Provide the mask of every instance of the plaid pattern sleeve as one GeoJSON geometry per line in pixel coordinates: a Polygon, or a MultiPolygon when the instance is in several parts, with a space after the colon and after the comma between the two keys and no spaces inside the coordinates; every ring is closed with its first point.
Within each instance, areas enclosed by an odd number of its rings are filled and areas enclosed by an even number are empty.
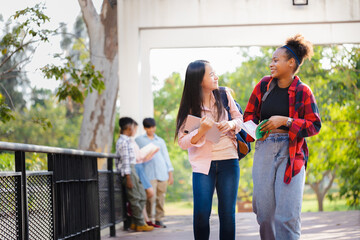
{"type": "Polygon", "coordinates": [[[294,82],[289,89],[289,116],[294,119],[289,131],[289,161],[287,165],[284,178],[284,182],[288,184],[291,182],[292,177],[299,173],[304,164],[306,168],[309,154],[305,138],[315,135],[321,130],[321,122],[319,113],[315,98],[310,88],[306,84],[302,83],[296,75],[294,82]]]}
{"type": "Polygon", "coordinates": [[[130,165],[133,159],[136,159],[134,149],[131,144],[130,139],[127,139],[121,136],[117,142],[116,147],[116,152],[119,157],[120,155],[120,159],[119,163],[121,163],[121,166],[119,166],[120,170],[122,175],[127,175],[131,174],[131,169],[130,165]]]}
{"type": "Polygon", "coordinates": [[[300,84],[303,86],[298,87],[299,89],[296,94],[297,95],[292,94],[291,98],[296,97],[288,102],[295,102],[294,106],[290,106],[289,116],[293,116],[294,120],[291,127],[289,131],[289,136],[292,141],[297,137],[301,138],[308,137],[315,135],[319,132],[321,127],[321,123],[320,119],[319,112],[315,99],[310,88],[304,84],[300,84]]]}

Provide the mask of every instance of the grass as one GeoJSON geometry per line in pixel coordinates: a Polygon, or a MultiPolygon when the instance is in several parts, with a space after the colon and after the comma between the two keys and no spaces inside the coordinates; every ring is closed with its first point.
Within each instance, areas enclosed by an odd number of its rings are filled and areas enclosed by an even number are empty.
{"type": "MultiPolygon", "coordinates": [[[[340,211],[357,210],[354,208],[350,208],[350,207],[346,205],[346,200],[344,199],[339,199],[331,201],[327,198],[325,198],[323,204],[323,210],[326,211],[340,211]]],[[[303,198],[302,211],[303,212],[317,212],[318,210],[318,203],[315,194],[305,194],[303,198]]]]}
{"type": "MultiPolygon", "coordinates": [[[[165,204],[165,209],[166,215],[193,215],[193,201],[185,201],[171,202],[167,201],[165,204]]],[[[323,203],[324,211],[340,211],[357,210],[353,208],[349,208],[346,204],[346,200],[344,199],[330,201],[329,199],[325,198],[323,203]]],[[[317,200],[315,194],[304,194],[302,208],[302,212],[318,212],[318,205],[317,200]]],[[[217,202],[214,197],[213,209],[212,213],[217,214],[217,202]]],[[[359,208],[356,209],[359,210],[359,208]]]]}
{"type": "Polygon", "coordinates": [[[192,215],[193,213],[193,202],[191,201],[180,201],[178,202],[165,202],[165,207],[164,205],[166,215],[192,215]]]}

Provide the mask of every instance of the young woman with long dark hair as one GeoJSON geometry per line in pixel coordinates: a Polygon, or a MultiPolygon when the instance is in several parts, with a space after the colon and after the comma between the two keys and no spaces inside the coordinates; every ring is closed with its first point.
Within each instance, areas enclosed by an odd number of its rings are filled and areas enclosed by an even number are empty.
{"type": "Polygon", "coordinates": [[[226,91],[230,109],[232,120],[228,121],[228,115],[222,103],[219,89],[218,88],[218,78],[209,62],[202,60],[191,62],[187,67],[183,92],[177,118],[176,127],[175,139],[178,138],[178,143],[181,148],[188,150],[189,160],[193,170],[193,191],[194,209],[193,224],[195,240],[208,240],[210,232],[209,220],[211,212],[213,195],[215,188],[218,196],[218,211],[220,222],[220,239],[225,240],[230,240],[235,239],[235,208],[239,178],[239,168],[237,148],[235,134],[241,130],[240,125],[242,121],[242,116],[238,110],[230,93],[226,91]],[[186,132],[184,128],[186,119],[189,114],[196,116],[201,118],[199,128],[190,132],[186,132]],[[214,143],[207,140],[205,134],[216,124],[221,133],[219,143],[214,143]]]}
{"type": "MultiPolygon", "coordinates": [[[[300,218],[305,177],[305,170],[308,158],[308,150],[305,138],[315,135],[320,131],[321,123],[318,108],[313,94],[310,88],[295,75],[306,58],[310,59],[313,54],[312,44],[304,39],[300,34],[286,40],[286,45],[280,47],[274,52],[270,66],[271,76],[264,77],[255,87],[251,95],[244,114],[244,121],[252,120],[256,123],[268,119],[266,123],[262,125],[261,130],[267,132],[264,137],[256,141],[253,165],[253,209],[257,216],[257,220],[260,226],[260,233],[261,239],[272,240],[292,240],[300,238],[300,218]]],[[[248,141],[255,141],[248,135],[248,141]]]]}

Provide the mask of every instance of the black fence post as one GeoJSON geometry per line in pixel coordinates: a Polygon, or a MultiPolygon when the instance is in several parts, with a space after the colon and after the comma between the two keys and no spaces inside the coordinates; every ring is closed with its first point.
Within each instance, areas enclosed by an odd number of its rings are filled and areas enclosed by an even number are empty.
{"type": "Polygon", "coordinates": [[[21,172],[21,182],[22,183],[18,184],[17,191],[17,193],[21,195],[21,198],[18,198],[17,206],[19,210],[18,213],[19,225],[19,236],[21,240],[28,240],[29,234],[29,229],[27,201],[27,191],[26,187],[27,185],[26,180],[27,180],[26,176],[25,157],[25,152],[20,151],[16,151],[15,154],[15,171],[17,172],[21,172]]]}
{"type": "Polygon", "coordinates": [[[123,212],[124,223],[123,226],[124,231],[126,231],[130,228],[131,224],[131,218],[128,214],[128,209],[126,193],[127,190],[125,185],[122,184],[124,176],[123,178],[122,176],[120,177],[121,181],[121,186],[123,195],[122,196],[122,206],[124,211],[123,212]]]}
{"type": "Polygon", "coordinates": [[[116,231],[115,227],[116,223],[115,216],[115,196],[114,191],[115,193],[114,184],[114,179],[113,162],[113,158],[108,158],[107,161],[107,169],[109,172],[109,189],[110,207],[110,220],[112,225],[110,227],[110,236],[112,237],[116,236],[116,231]]]}
{"type": "Polygon", "coordinates": [[[56,226],[57,212],[56,191],[56,187],[54,173],[55,161],[55,154],[49,153],[47,155],[48,171],[50,171],[53,173],[52,176],[52,199],[52,205],[53,227],[53,239],[55,240],[58,238],[56,226]]]}

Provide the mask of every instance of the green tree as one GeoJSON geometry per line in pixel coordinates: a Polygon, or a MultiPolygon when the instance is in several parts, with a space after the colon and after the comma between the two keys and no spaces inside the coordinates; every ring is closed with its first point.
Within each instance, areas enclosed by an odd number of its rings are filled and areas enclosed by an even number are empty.
{"type": "MultiPolygon", "coordinates": [[[[240,66],[236,68],[235,72],[225,74],[219,77],[220,85],[229,87],[234,91],[233,94],[234,99],[238,102],[244,111],[250,96],[255,86],[260,80],[264,76],[269,74],[268,67],[273,52],[275,48],[268,47],[260,48],[261,54],[260,56],[252,56],[249,52],[249,48],[243,48],[241,49],[243,56],[247,61],[242,62],[240,66]]],[[[251,200],[253,191],[252,172],[252,163],[255,150],[255,144],[251,143],[252,151],[244,158],[240,162],[240,179],[238,193],[238,201],[247,201],[251,200]]]]}
{"type": "MultiPolygon", "coordinates": [[[[358,110],[359,86],[359,49],[356,45],[350,49],[345,46],[317,46],[313,49],[315,54],[311,61],[306,61],[299,72],[300,78],[311,87],[316,97],[323,123],[323,127],[319,135],[307,139],[309,144],[310,156],[307,174],[307,182],[312,188],[318,197],[319,210],[323,210],[323,200],[335,180],[340,186],[340,195],[351,199],[348,204],[353,205],[358,201],[359,190],[356,186],[359,181],[356,172],[359,161],[357,144],[359,137],[358,133],[359,121],[356,117],[360,115],[358,110]],[[324,62],[330,62],[331,68],[322,66],[324,62]],[[350,136],[336,137],[348,132],[350,136]],[[350,157],[353,164],[349,166],[347,162],[350,157]],[[345,180],[352,177],[352,183],[345,180]]],[[[269,74],[268,65],[271,60],[271,55],[275,48],[261,48],[262,56],[248,56],[246,49],[243,54],[248,58],[232,73],[227,73],[220,77],[221,84],[231,87],[234,91],[234,97],[244,109],[255,84],[264,76],[269,74]]],[[[251,155],[241,161],[243,165],[240,181],[240,189],[243,185],[250,192],[244,196],[252,194],[252,183],[250,169],[252,165],[251,155]]]]}
{"type": "Polygon", "coordinates": [[[324,55],[326,51],[327,47],[321,46],[316,46],[314,49],[314,55],[310,61],[305,61],[300,70],[299,75],[302,80],[311,87],[315,96],[322,120],[322,128],[319,134],[313,137],[307,139],[309,147],[309,157],[306,182],[312,189],[315,193],[317,198],[319,211],[323,211],[323,201],[326,195],[332,186],[336,176],[335,168],[336,164],[337,154],[332,153],[333,148],[329,143],[331,140],[332,134],[325,122],[330,112],[326,109],[329,99],[329,89],[327,85],[328,74],[329,70],[324,68],[322,63],[325,57],[324,55]]]}
{"type": "Polygon", "coordinates": [[[78,143],[78,139],[80,132],[80,127],[82,116],[80,115],[70,118],[67,117],[67,108],[65,103],[54,103],[55,95],[51,95],[42,103],[37,103],[29,108],[30,109],[25,108],[23,113],[14,112],[15,120],[0,125],[0,141],[14,142],[61,147],[68,148],[76,148],[78,143]],[[38,124],[34,124],[34,121],[38,121],[38,124]],[[51,127],[47,126],[51,122],[51,127]]]}
{"type": "MultiPolygon", "coordinates": [[[[323,123],[323,127],[318,135],[307,139],[309,147],[310,155],[308,163],[306,183],[314,190],[318,199],[319,210],[323,210],[323,201],[329,190],[335,182],[340,188],[339,193],[328,195],[332,198],[337,197],[346,197],[350,206],[359,206],[360,167],[359,148],[360,119],[359,94],[360,81],[359,70],[359,46],[340,46],[315,46],[314,51],[315,55],[311,61],[306,61],[300,71],[299,75],[303,82],[309,85],[313,91],[319,108],[323,123]]],[[[191,168],[188,163],[186,151],[182,151],[172,140],[176,114],[181,97],[183,82],[178,74],[174,73],[171,77],[166,80],[163,88],[154,93],[155,117],[157,121],[162,123],[158,125],[158,134],[163,137],[168,144],[169,152],[175,167],[175,183],[184,180],[187,189],[191,193],[191,168]]],[[[250,56],[247,49],[242,49],[246,60],[232,73],[226,73],[220,77],[220,85],[228,86],[234,91],[233,96],[240,104],[244,110],[249,97],[254,87],[262,77],[269,74],[268,68],[274,48],[261,48],[261,56],[250,56]]],[[[252,197],[252,180],[251,173],[254,145],[252,145],[252,152],[240,162],[241,173],[239,191],[239,199],[247,200],[252,197]]],[[[182,193],[175,184],[174,188],[170,188],[168,198],[175,199],[181,196],[191,196],[187,193],[182,193]]]]}
{"type": "Polygon", "coordinates": [[[103,75],[104,85],[107,87],[102,95],[95,92],[88,94],[84,103],[83,119],[79,143],[79,148],[84,150],[107,151],[111,150],[112,136],[110,133],[114,133],[115,117],[115,106],[119,88],[118,69],[118,50],[117,52],[118,41],[117,10],[116,1],[103,0],[101,10],[98,14],[92,0],[78,0],[84,21],[86,25],[89,38],[90,60],[103,75]]]}
{"type": "Polygon", "coordinates": [[[359,140],[359,129],[360,115],[358,102],[360,81],[359,74],[359,46],[354,46],[350,47],[345,45],[337,46],[325,46],[315,48],[315,55],[311,62],[306,63],[301,72],[301,76],[307,79],[315,94],[318,104],[323,123],[320,134],[309,139],[310,150],[309,169],[307,173],[307,182],[315,192],[318,198],[319,211],[323,211],[323,206],[322,202],[334,182],[340,187],[340,193],[328,195],[332,200],[335,196],[339,198],[344,197],[348,200],[348,206],[359,206],[359,187],[360,177],[358,174],[358,167],[360,163],[358,142],[359,140]],[[329,66],[324,67],[322,63],[328,61],[329,66]]]}
{"type": "Polygon", "coordinates": [[[187,155],[187,151],[182,150],[174,140],[175,129],[176,129],[175,123],[180,101],[182,95],[183,83],[179,73],[173,73],[170,77],[165,80],[163,87],[159,90],[154,92],[154,117],[157,123],[157,134],[163,138],[167,144],[170,158],[174,168],[174,185],[168,188],[167,195],[167,200],[191,199],[192,195],[191,185],[192,173],[191,167],[187,155]]]}
{"type": "MultiPolygon", "coordinates": [[[[7,23],[5,29],[11,29],[10,31],[6,31],[0,40],[0,85],[7,79],[10,79],[19,74],[24,66],[30,61],[30,57],[25,52],[34,53],[36,44],[47,42],[51,36],[57,34],[58,29],[50,30],[43,27],[45,23],[50,21],[49,17],[43,13],[44,5],[38,4],[33,7],[29,7],[23,10],[16,11],[7,23]]],[[[64,100],[69,96],[75,101],[81,103],[88,92],[95,90],[101,92],[105,87],[100,72],[95,70],[95,67],[89,62],[80,67],[76,67],[70,56],[64,58],[63,67],[57,66],[50,64],[42,68],[45,78],[54,78],[62,81],[57,91],[56,95],[59,100],[64,100]]],[[[16,98],[16,91],[12,95],[8,94],[1,94],[0,105],[0,121],[3,122],[9,121],[14,118],[8,103],[12,102],[12,98],[16,98]]],[[[60,58],[60,55],[54,56],[60,58]]]]}
{"type": "MultiPolygon", "coordinates": [[[[13,119],[13,115],[11,115],[11,110],[17,110],[21,111],[25,106],[26,102],[23,93],[25,88],[29,87],[29,81],[26,77],[26,75],[18,70],[23,66],[21,65],[22,59],[28,58],[26,49],[13,55],[13,57],[9,58],[9,54],[7,50],[3,50],[0,56],[0,95],[2,96],[0,102],[2,102],[0,112],[2,116],[0,118],[4,121],[8,120],[13,119]]],[[[3,30],[3,35],[11,34],[10,21],[4,23],[0,18],[0,24],[3,30]]]]}
{"type": "MultiPolygon", "coordinates": [[[[23,93],[25,89],[29,87],[29,81],[24,74],[20,72],[14,71],[5,76],[0,81],[0,94],[5,98],[5,104],[13,110],[17,110],[21,111],[26,105],[26,101],[23,93]]],[[[14,64],[12,59],[7,62],[0,68],[0,72],[5,71],[3,70],[8,69],[14,64]]],[[[0,62],[6,58],[4,55],[0,60],[0,62]]]]}
{"type": "Polygon", "coordinates": [[[238,101],[243,110],[245,110],[247,103],[252,92],[256,84],[261,80],[264,75],[269,75],[269,70],[268,66],[271,60],[273,51],[275,50],[275,48],[265,47],[260,49],[262,54],[259,56],[251,56],[248,48],[242,48],[242,52],[243,56],[247,60],[241,63],[239,67],[236,68],[235,72],[231,73],[227,73],[219,77],[219,83],[230,88],[234,91],[234,99],[238,101]]]}

